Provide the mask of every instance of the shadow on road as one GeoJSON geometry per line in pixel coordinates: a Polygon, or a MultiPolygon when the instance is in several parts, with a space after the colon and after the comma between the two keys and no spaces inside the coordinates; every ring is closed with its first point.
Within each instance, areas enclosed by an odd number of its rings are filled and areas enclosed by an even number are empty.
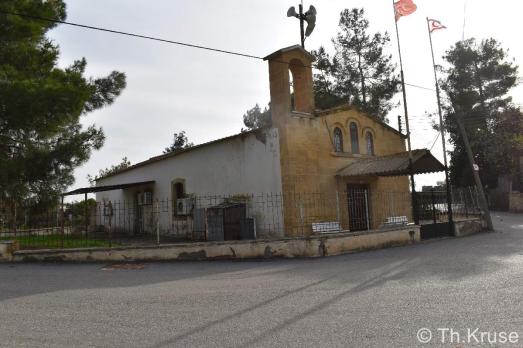
{"type": "Polygon", "coordinates": [[[241,344],[241,346],[255,345],[295,324],[351,295],[381,286],[391,281],[420,281],[424,278],[438,278],[448,280],[459,280],[476,274],[494,272],[502,265],[502,259],[510,257],[514,254],[522,254],[523,230],[523,216],[497,213],[493,214],[498,232],[459,239],[448,239],[441,242],[434,242],[408,248],[401,248],[337,257],[320,261],[334,264],[329,269],[334,275],[288,292],[244,309],[206,323],[154,345],[153,347],[164,347],[174,345],[195,334],[200,334],[212,326],[224,324],[231,320],[238,320],[240,316],[268,305],[287,296],[309,289],[329,281],[342,285],[360,280],[356,285],[318,302],[314,303],[308,308],[283,321],[279,322],[271,328],[241,344]],[[350,270],[364,268],[367,272],[350,272],[350,270]],[[339,264],[344,266],[345,270],[339,269],[339,264]]]}
{"type": "MultiPolygon", "coordinates": [[[[314,286],[326,281],[337,282],[341,285],[349,283],[357,285],[347,292],[329,300],[328,304],[342,296],[380,286],[390,281],[399,281],[408,282],[426,278],[458,280],[480,273],[496,272],[503,264],[503,259],[515,254],[521,254],[523,249],[523,215],[519,214],[493,213],[493,219],[500,233],[483,234],[461,239],[450,239],[418,245],[321,259],[305,260],[278,260],[271,262],[232,262],[228,261],[206,262],[165,263],[147,264],[143,270],[117,270],[109,272],[100,270],[105,265],[97,264],[0,264],[0,301],[38,294],[66,290],[133,287],[168,282],[204,279],[208,281],[213,279],[237,281],[259,277],[272,277],[284,281],[302,277],[318,280],[308,286],[314,286]],[[325,277],[324,269],[328,269],[329,277],[325,277]]],[[[228,316],[206,323],[188,333],[207,327],[220,320],[227,320],[228,316]]],[[[273,300],[265,300],[252,308],[261,306],[273,300]]],[[[290,293],[304,290],[299,287],[288,291],[290,293]]],[[[247,307],[242,313],[253,309],[247,307]]]]}

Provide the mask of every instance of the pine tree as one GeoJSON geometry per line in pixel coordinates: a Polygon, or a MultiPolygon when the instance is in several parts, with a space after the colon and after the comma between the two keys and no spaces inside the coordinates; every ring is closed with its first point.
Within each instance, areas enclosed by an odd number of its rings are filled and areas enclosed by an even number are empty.
{"type": "Polygon", "coordinates": [[[173,142],[170,146],[165,148],[163,152],[165,154],[178,151],[184,149],[194,146],[194,144],[190,142],[189,141],[185,131],[182,131],[178,133],[175,132],[173,135],[173,142]]]}
{"type": "Polygon", "coordinates": [[[104,169],[100,169],[97,175],[93,176],[91,175],[87,175],[87,179],[89,182],[91,186],[95,186],[98,179],[115,174],[130,167],[131,166],[131,162],[129,161],[127,157],[123,157],[120,163],[104,169]]]}
{"type": "Polygon", "coordinates": [[[313,81],[315,100],[315,106],[319,109],[326,109],[343,104],[343,97],[336,95],[336,80],[334,77],[336,74],[336,68],[338,65],[336,60],[330,57],[322,45],[318,50],[315,50],[310,53],[315,57],[315,72],[313,77],[313,81]]]}
{"type": "Polygon", "coordinates": [[[339,26],[340,30],[333,42],[335,47],[335,54],[332,59],[326,54],[323,47],[313,53],[316,57],[318,66],[323,71],[319,74],[315,74],[315,88],[319,95],[319,105],[331,107],[341,102],[349,103],[357,106],[367,113],[384,121],[387,114],[395,105],[391,100],[399,90],[400,82],[395,71],[396,67],[392,62],[392,56],[384,53],[391,40],[388,33],[369,34],[369,22],[365,17],[365,10],[355,8],[351,10],[347,9],[341,12],[339,26]]]}
{"type": "MultiPolygon", "coordinates": [[[[86,78],[84,74],[87,64],[85,59],[77,60],[64,70],[57,67],[59,47],[46,37],[46,32],[55,27],[54,23],[24,18],[13,15],[0,14],[0,135],[0,200],[17,201],[36,197],[40,200],[55,201],[57,195],[74,182],[73,170],[87,161],[93,150],[101,149],[105,138],[102,129],[94,126],[83,127],[80,123],[80,118],[91,112],[112,103],[126,86],[125,74],[115,71],[105,78],[86,78]]],[[[5,0],[0,3],[0,11],[16,12],[59,20],[66,20],[66,9],[63,0],[5,0]]]]}
{"type": "Polygon", "coordinates": [[[516,169],[514,165],[513,155],[521,145],[521,135],[523,131],[523,116],[520,109],[512,102],[509,92],[517,83],[518,66],[508,58],[507,53],[495,39],[488,39],[479,43],[474,39],[459,42],[447,52],[444,58],[449,65],[444,71],[446,76],[442,81],[442,88],[447,94],[449,101],[445,108],[445,124],[454,148],[451,152],[450,170],[452,184],[458,186],[467,186],[473,183],[472,174],[467,161],[462,139],[457,127],[456,120],[459,112],[462,116],[475,158],[475,162],[479,165],[482,182],[490,187],[496,187],[499,175],[513,175],[516,169]]]}
{"type": "Polygon", "coordinates": [[[260,106],[257,103],[254,107],[246,111],[246,112],[243,116],[243,120],[244,124],[247,128],[247,130],[251,130],[256,129],[268,127],[271,125],[271,117],[270,104],[262,110],[260,106]]]}

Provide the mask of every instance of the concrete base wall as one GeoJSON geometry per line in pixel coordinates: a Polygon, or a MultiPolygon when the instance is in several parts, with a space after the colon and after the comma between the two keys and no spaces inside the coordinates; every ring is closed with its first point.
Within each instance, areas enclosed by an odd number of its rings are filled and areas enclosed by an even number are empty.
{"type": "Polygon", "coordinates": [[[523,193],[517,192],[513,192],[509,194],[509,210],[512,212],[519,213],[523,212],[523,193]]]}
{"type": "Polygon", "coordinates": [[[471,235],[476,234],[482,232],[486,230],[486,224],[482,218],[472,218],[467,220],[457,221],[454,223],[455,229],[455,237],[462,237],[471,235]]]}
{"type": "Polygon", "coordinates": [[[101,262],[144,261],[177,261],[200,260],[235,259],[290,258],[309,258],[338,255],[359,251],[412,244],[420,241],[420,232],[418,226],[410,226],[406,228],[384,231],[372,231],[361,233],[346,233],[269,241],[260,241],[214,242],[170,245],[155,247],[119,248],[107,249],[46,250],[34,251],[17,251],[12,254],[12,261],[17,262],[46,261],[101,262]]]}
{"type": "Polygon", "coordinates": [[[12,261],[13,257],[13,253],[19,250],[19,243],[16,241],[0,241],[0,262],[11,261],[12,261]]]}

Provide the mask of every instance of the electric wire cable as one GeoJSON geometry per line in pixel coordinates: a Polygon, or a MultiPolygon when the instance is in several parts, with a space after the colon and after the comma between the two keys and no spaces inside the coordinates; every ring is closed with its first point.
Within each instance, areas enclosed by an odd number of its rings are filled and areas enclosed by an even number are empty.
{"type": "MultiPolygon", "coordinates": [[[[121,35],[155,41],[187,47],[204,50],[247,58],[259,60],[265,60],[263,57],[245,53],[234,51],[216,48],[167,39],[140,34],[127,32],[119,30],[105,28],[89,25],[54,19],[22,13],[5,11],[0,10],[0,14],[16,16],[24,18],[49,22],[54,23],[67,25],[80,28],[99,31],[121,35]]],[[[408,86],[433,91],[435,91],[435,89],[414,84],[406,83],[404,84],[408,86]]],[[[317,70],[326,71],[315,66],[303,65],[303,67],[312,68],[317,70]]],[[[271,61],[285,64],[289,64],[288,62],[269,59],[271,61]]],[[[372,79],[379,80],[381,79],[366,77],[372,79]]]]}
{"type": "MultiPolygon", "coordinates": [[[[119,30],[111,29],[76,23],[22,13],[5,11],[0,10],[0,14],[17,16],[19,17],[67,25],[80,28],[110,33],[120,35],[149,40],[203,50],[258,60],[264,60],[263,57],[245,53],[206,46],[189,43],[156,37],[140,34],[127,32],[119,30]]],[[[433,92],[437,89],[410,83],[405,83],[406,86],[412,87],[433,92]]],[[[428,131],[434,129],[428,129],[426,125],[419,122],[416,127],[413,123],[413,128],[419,130],[428,131]]],[[[315,66],[302,65],[305,67],[319,70],[320,71],[327,72],[326,71],[315,66]]],[[[270,61],[288,64],[288,62],[269,59],[270,61]]],[[[431,151],[440,135],[439,133],[431,148],[431,151]]],[[[366,78],[380,81],[379,78],[366,77],[366,78]]],[[[521,79],[515,85],[519,85],[523,83],[521,79]]],[[[442,96],[446,99],[449,97],[442,96]]]]}
{"type": "Polygon", "coordinates": [[[145,35],[104,28],[87,25],[65,21],[54,19],[37,16],[15,12],[0,11],[1,14],[10,15],[28,18],[35,20],[45,21],[55,23],[63,24],[76,27],[122,35],[156,41],[183,46],[227,54],[256,59],[263,60],[263,58],[258,56],[243,53],[220,49],[199,45],[182,42],[145,35]]]}
{"type": "Polygon", "coordinates": [[[440,136],[440,132],[438,132],[438,133],[432,145],[433,146],[431,146],[429,151],[432,151],[438,140],[440,136]]]}

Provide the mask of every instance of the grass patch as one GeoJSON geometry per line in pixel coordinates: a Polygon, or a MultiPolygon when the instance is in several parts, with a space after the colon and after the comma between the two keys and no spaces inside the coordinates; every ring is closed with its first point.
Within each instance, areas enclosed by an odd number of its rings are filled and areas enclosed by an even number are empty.
{"type": "Polygon", "coordinates": [[[19,241],[21,249],[58,249],[62,248],[66,249],[79,248],[105,247],[109,247],[109,242],[104,240],[98,240],[86,238],[85,236],[65,235],[63,236],[59,234],[52,234],[48,235],[31,235],[12,237],[0,237],[0,240],[15,240],[19,241]]]}

